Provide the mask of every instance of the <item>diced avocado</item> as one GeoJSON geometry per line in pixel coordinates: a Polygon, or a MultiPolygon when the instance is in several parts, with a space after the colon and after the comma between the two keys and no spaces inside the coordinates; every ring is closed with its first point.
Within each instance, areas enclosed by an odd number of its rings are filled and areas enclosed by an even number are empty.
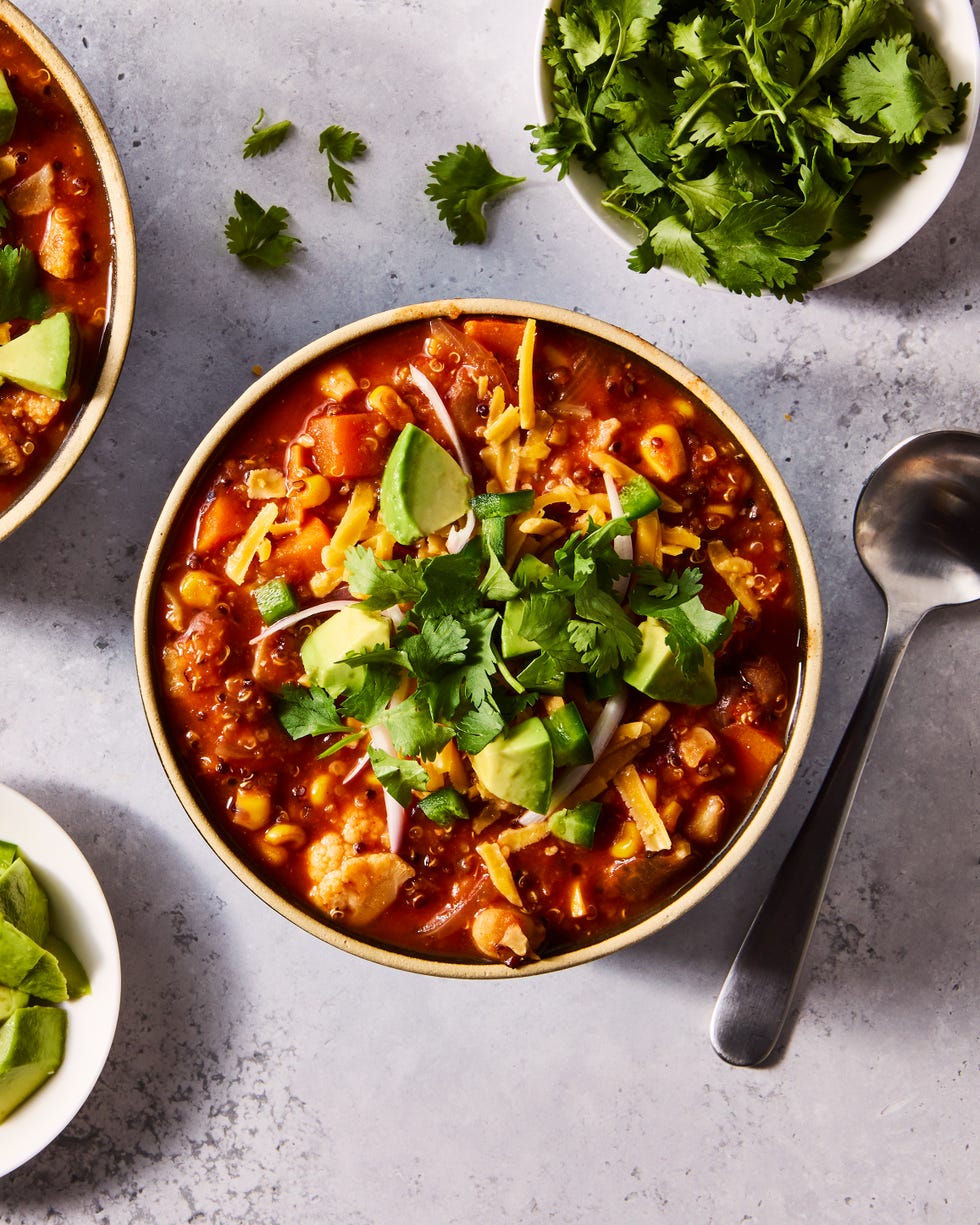
{"type": "Polygon", "coordinates": [[[334,697],[346,690],[351,691],[359,689],[364,679],[364,669],[351,667],[339,661],[347,655],[368,650],[378,646],[387,647],[390,642],[391,622],[381,614],[363,609],[358,603],[342,609],[317,627],[306,639],[301,648],[302,663],[312,684],[323,688],[334,697]]]}
{"type": "Polygon", "coordinates": [[[60,1065],[64,1056],[67,1015],[62,1009],[35,1006],[18,1008],[0,1028],[0,1122],[39,1088],[60,1065]]]}
{"type": "Polygon", "coordinates": [[[19,987],[22,981],[37,963],[44,951],[38,944],[7,920],[0,918],[0,984],[11,987],[19,987]]]}
{"type": "Polygon", "coordinates": [[[71,314],[60,311],[33,325],[24,333],[0,347],[0,378],[5,378],[28,390],[59,400],[67,398],[73,370],[75,350],[75,328],[71,314]]]}
{"type": "Polygon", "coordinates": [[[480,782],[489,793],[503,800],[536,812],[545,812],[550,802],[553,782],[554,763],[551,742],[540,718],[532,717],[501,733],[482,750],[470,759],[480,782]]]}
{"type": "Polygon", "coordinates": [[[19,989],[26,991],[31,995],[53,1003],[59,1003],[68,999],[68,991],[66,979],[55,956],[48,950],[42,949],[40,957],[30,971],[23,977],[18,985],[19,989]]]}
{"type": "Polygon", "coordinates": [[[690,705],[708,705],[715,701],[717,694],[714,673],[714,656],[702,647],[703,658],[701,668],[691,677],[685,676],[666,642],[668,629],[654,618],[647,618],[640,626],[642,642],[640,652],[623,672],[623,680],[653,699],[690,705]]]}
{"type": "Polygon", "coordinates": [[[5,870],[19,857],[19,849],[17,845],[6,841],[0,840],[0,872],[5,870]]]}
{"type": "Polygon", "coordinates": [[[37,943],[43,944],[49,932],[49,910],[47,897],[24,859],[18,857],[0,876],[0,915],[37,943]]]}
{"type": "Polygon", "coordinates": [[[526,605],[526,601],[516,598],[507,601],[504,608],[501,626],[501,651],[503,658],[508,659],[533,652],[539,649],[537,644],[521,635],[519,629],[526,605]]]}
{"type": "Polygon", "coordinates": [[[409,545],[423,537],[446,527],[467,513],[472,492],[471,482],[451,455],[426,432],[409,423],[403,428],[388,458],[382,478],[380,493],[380,518],[399,544],[409,545]]]}
{"type": "Polygon", "coordinates": [[[50,932],[44,943],[45,949],[57,959],[58,966],[66,981],[68,999],[75,999],[91,993],[91,985],[86,971],[72,948],[64,940],[50,932]]]}
{"type": "Polygon", "coordinates": [[[30,998],[28,993],[19,989],[0,985],[0,1024],[4,1021],[17,1009],[27,1006],[30,998]]]}
{"type": "Polygon", "coordinates": [[[6,143],[12,136],[18,113],[16,103],[12,95],[4,73],[0,69],[0,143],[6,143]]]}

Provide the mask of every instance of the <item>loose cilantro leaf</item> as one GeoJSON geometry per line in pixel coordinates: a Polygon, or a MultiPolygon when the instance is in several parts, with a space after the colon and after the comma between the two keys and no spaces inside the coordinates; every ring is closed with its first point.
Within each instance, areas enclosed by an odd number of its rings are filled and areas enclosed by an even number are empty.
{"type": "Polygon", "coordinates": [[[327,154],[329,174],[327,183],[331,199],[351,202],[352,198],[350,188],[354,182],[353,172],[344,164],[360,159],[368,150],[359,133],[345,129],[338,125],[331,125],[321,132],[319,138],[319,152],[327,154]]]}
{"type": "Polygon", "coordinates": [[[373,746],[368,749],[368,755],[375,774],[382,787],[391,794],[396,801],[406,807],[410,806],[413,800],[413,791],[425,791],[428,787],[428,775],[424,768],[416,761],[397,758],[379,748],[373,746]]]}
{"type": "Polygon", "coordinates": [[[432,761],[453,736],[452,729],[435,722],[432,710],[424,693],[420,690],[413,695],[389,708],[383,716],[382,721],[390,733],[396,752],[406,757],[414,757],[432,761]]]}
{"type": "Polygon", "coordinates": [[[505,190],[524,181],[523,177],[506,176],[494,168],[486,151],[480,146],[468,143],[457,145],[455,151],[444,154],[425,167],[432,179],[425,188],[426,195],[438,204],[439,215],[454,235],[454,244],[483,243],[487,236],[487,225],[483,210],[488,201],[505,190]]]}
{"type": "Polygon", "coordinates": [[[228,250],[247,263],[260,262],[270,267],[280,267],[287,264],[292,255],[292,247],[301,240],[285,232],[289,216],[285,207],[275,206],[265,209],[246,193],[240,190],[235,193],[234,201],[237,215],[228,218],[225,228],[228,250]]]}
{"type": "Polygon", "coordinates": [[[16,319],[39,320],[48,306],[48,297],[37,287],[37,268],[34,255],[27,247],[5,245],[0,248],[0,323],[16,319]]]}
{"type": "Polygon", "coordinates": [[[243,155],[245,159],[257,156],[264,156],[277,149],[289,133],[293,126],[290,120],[284,120],[262,127],[265,117],[264,109],[260,109],[259,115],[251,129],[251,133],[244,142],[243,155]]]}
{"type": "Polygon", "coordinates": [[[324,689],[317,687],[305,688],[295,685],[287,685],[282,690],[277,703],[277,715],[282,726],[293,739],[308,736],[350,731],[339,715],[334,701],[324,689]]]}
{"type": "Polygon", "coordinates": [[[539,163],[564,177],[574,159],[606,185],[601,201],[612,213],[636,223],[639,239],[627,262],[640,273],[669,264],[701,283],[712,278],[735,292],[799,299],[817,282],[831,241],[851,242],[863,235],[869,223],[859,204],[866,176],[879,169],[903,178],[920,171],[942,137],[960,127],[969,84],[952,85],[946,65],[931,50],[902,0],[707,0],[692,11],[656,0],[563,0],[560,17],[549,9],[542,57],[551,74],[552,119],[529,129],[539,163]]]}

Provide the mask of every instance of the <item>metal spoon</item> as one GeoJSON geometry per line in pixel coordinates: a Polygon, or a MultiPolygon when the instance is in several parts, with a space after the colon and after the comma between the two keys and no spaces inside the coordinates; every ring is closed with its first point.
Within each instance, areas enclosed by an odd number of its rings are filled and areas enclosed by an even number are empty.
{"type": "Polygon", "coordinates": [[[713,1013],[710,1034],[715,1051],[729,1063],[753,1067],[770,1056],[783,1027],[824,895],[836,851],[886,699],[912,633],[925,614],[938,607],[980,600],[980,433],[952,430],[921,434],[892,449],[866,482],[855,511],[854,540],[861,561],[885,598],[887,616],[879,654],[820,791],[732,965],[713,1013]]]}

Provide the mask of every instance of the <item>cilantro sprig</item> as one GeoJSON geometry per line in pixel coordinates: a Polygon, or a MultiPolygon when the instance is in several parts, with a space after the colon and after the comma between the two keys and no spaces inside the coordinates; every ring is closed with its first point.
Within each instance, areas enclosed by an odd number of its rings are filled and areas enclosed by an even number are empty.
{"type": "Polygon", "coordinates": [[[630,607],[638,614],[655,618],[667,627],[667,645],[674,655],[682,672],[689,677],[697,673],[702,664],[705,649],[714,654],[731,634],[738,608],[737,601],[730,604],[723,615],[707,610],[698,597],[702,587],[700,570],[692,568],[667,576],[653,566],[639,566],[636,572],[636,584],[630,596],[630,607]]]}
{"type": "Polygon", "coordinates": [[[237,215],[229,217],[225,229],[228,250],[247,263],[260,263],[276,268],[288,263],[293,253],[293,247],[301,241],[286,232],[290,213],[283,207],[275,205],[266,209],[244,191],[239,190],[235,192],[234,203],[237,215]]]}
{"type": "Polygon", "coordinates": [[[969,85],[952,86],[945,63],[931,51],[902,0],[853,0],[837,5],[814,0],[710,0],[688,12],[664,0],[565,0],[560,16],[550,9],[543,57],[552,74],[553,119],[529,129],[540,164],[564,177],[574,158],[604,182],[603,205],[638,225],[639,241],[628,262],[639,273],[670,264],[701,283],[712,278],[736,292],[798,299],[818,282],[830,241],[860,238],[870,221],[860,210],[864,176],[882,168],[904,178],[920,171],[942,137],[960,126],[969,85]]]}
{"type": "Polygon", "coordinates": [[[484,213],[484,206],[497,195],[524,181],[523,177],[510,176],[496,171],[484,147],[470,143],[457,145],[455,150],[444,154],[426,166],[430,179],[425,189],[425,194],[437,204],[439,215],[453,234],[454,245],[481,244],[487,239],[487,223],[484,213]]]}
{"type": "Polygon", "coordinates": [[[362,158],[367,153],[367,146],[358,132],[348,130],[339,125],[330,125],[321,132],[319,138],[319,151],[327,156],[329,174],[327,184],[331,199],[352,202],[351,187],[354,182],[354,175],[346,164],[362,158]]]}
{"type": "Polygon", "coordinates": [[[27,247],[5,244],[0,249],[0,323],[16,319],[39,320],[48,306],[48,298],[38,285],[37,264],[33,253],[27,247]]]}
{"type": "Polygon", "coordinates": [[[280,146],[293,127],[292,122],[287,119],[263,126],[265,118],[264,108],[260,108],[260,114],[252,126],[250,134],[245,140],[243,150],[243,158],[247,159],[258,156],[266,156],[280,146]]]}

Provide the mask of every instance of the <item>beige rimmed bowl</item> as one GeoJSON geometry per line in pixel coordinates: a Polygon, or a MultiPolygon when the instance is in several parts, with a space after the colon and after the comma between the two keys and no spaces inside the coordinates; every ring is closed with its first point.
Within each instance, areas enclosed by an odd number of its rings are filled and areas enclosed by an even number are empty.
{"type": "Polygon", "coordinates": [[[698,377],[655,346],[619,328],[563,308],[512,300],[461,299],[421,303],[374,315],[340,328],[302,348],[263,376],[230,407],[198,446],[172,489],[151,536],[138,583],[135,607],[135,642],[138,678],[145,712],[160,760],[182,806],[212,849],[239,880],[283,917],[332,946],[389,967],[454,978],[513,978],[570,967],[613,952],[664,928],[710,893],[749,852],[772,819],[801,762],[815,714],[822,661],[822,618],[815,568],[803,525],[786,485],[764,449],[735,411],[698,377]],[[806,645],[804,661],[786,749],[757,802],[721,851],[666,904],[622,931],[514,970],[502,965],[466,962],[394,949],[351,934],[333,926],[325,916],[282,895],[246,863],[210,819],[169,738],[162,713],[158,686],[153,612],[160,571],[176,523],[186,503],[232,430],[298,370],[354,342],[408,322],[464,314],[533,317],[615,344],[652,364],[688,391],[728,430],[758,471],[785,522],[794,554],[806,645]]]}
{"type": "Polygon", "coordinates": [[[106,326],[90,389],[57,450],[12,503],[0,513],[0,542],[28,519],[62,483],[81,456],[103,418],[119,378],[130,337],[135,307],[137,262],[134,224],[127,185],[111,136],[86,89],[67,59],[27,16],[7,0],[0,0],[0,20],[31,48],[63,90],[81,123],[98,161],[109,209],[113,250],[106,326]]]}

